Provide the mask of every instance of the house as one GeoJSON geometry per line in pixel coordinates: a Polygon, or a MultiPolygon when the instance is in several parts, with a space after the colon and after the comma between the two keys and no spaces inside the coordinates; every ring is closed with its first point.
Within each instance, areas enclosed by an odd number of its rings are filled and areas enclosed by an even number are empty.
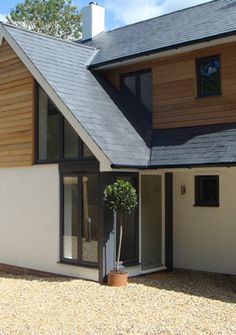
{"type": "Polygon", "coordinates": [[[139,192],[139,207],[125,218],[125,226],[122,259],[131,276],[158,270],[187,269],[236,275],[236,0],[216,0],[207,3],[109,31],[104,31],[104,8],[92,2],[84,9],[82,42],[70,42],[32,32],[2,23],[0,27],[0,255],[1,269],[15,267],[102,281],[114,264],[116,248],[116,230],[113,224],[113,215],[103,207],[103,191],[105,186],[119,178],[129,180],[139,192]]]}

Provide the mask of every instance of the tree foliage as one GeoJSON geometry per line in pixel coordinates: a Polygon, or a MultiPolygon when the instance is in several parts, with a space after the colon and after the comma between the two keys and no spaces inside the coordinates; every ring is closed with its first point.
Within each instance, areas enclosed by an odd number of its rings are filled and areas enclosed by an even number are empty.
{"type": "Polygon", "coordinates": [[[17,26],[26,28],[36,32],[40,32],[48,35],[58,37],[69,40],[76,39],[80,38],[81,26],[81,15],[78,10],[77,7],[72,4],[72,0],[24,0],[24,2],[17,4],[7,17],[8,24],[9,23],[17,26]]]}
{"type": "Polygon", "coordinates": [[[131,184],[130,182],[121,179],[110,185],[106,186],[104,193],[104,197],[105,205],[107,208],[116,212],[121,213],[129,211],[137,206],[137,194],[135,189],[131,184]]]}

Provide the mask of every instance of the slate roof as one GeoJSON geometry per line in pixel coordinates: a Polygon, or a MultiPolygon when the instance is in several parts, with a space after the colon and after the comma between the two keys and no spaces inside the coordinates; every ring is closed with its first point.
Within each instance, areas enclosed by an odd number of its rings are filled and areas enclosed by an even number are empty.
{"type": "Polygon", "coordinates": [[[185,45],[191,44],[205,40],[208,40],[236,33],[236,0],[216,0],[208,3],[192,7],[172,13],[112,30],[101,34],[96,37],[88,44],[100,49],[100,50],[91,62],[90,67],[92,68],[118,61],[118,60],[131,58],[135,56],[145,55],[169,49],[173,49],[185,45]]]}
{"type": "Polygon", "coordinates": [[[229,164],[236,163],[236,123],[231,124],[214,125],[204,126],[159,130],[153,131],[153,136],[151,156],[149,164],[150,167],[154,167],[189,166],[215,164],[229,164]]]}
{"type": "Polygon", "coordinates": [[[108,88],[104,86],[104,82],[98,82],[98,78],[88,69],[86,65],[96,51],[94,48],[89,47],[75,43],[68,42],[41,34],[31,32],[27,30],[18,28],[4,24],[5,29],[7,30],[26,55],[65,104],[91,137],[97,144],[113,164],[134,165],[146,165],[149,155],[149,150],[142,138],[124,115],[122,111],[112,99],[109,94],[108,88]]]}
{"type": "Polygon", "coordinates": [[[209,3],[132,25],[103,34],[93,41],[93,45],[97,47],[102,45],[100,52],[93,47],[65,41],[4,24],[4,28],[8,31],[27,57],[38,70],[86,131],[101,149],[111,162],[113,167],[132,167],[149,168],[176,167],[215,164],[229,164],[236,163],[236,123],[230,124],[156,130],[151,130],[151,116],[146,113],[141,106],[130,97],[124,95],[118,91],[98,73],[89,70],[87,64],[93,60],[91,64],[108,59],[113,60],[124,55],[131,55],[143,49],[169,46],[173,47],[174,43],[181,43],[195,40],[206,35],[213,36],[213,31],[219,34],[227,32],[235,32],[236,24],[236,0],[217,0],[209,3]],[[194,27],[189,30],[188,26],[194,27]]]}

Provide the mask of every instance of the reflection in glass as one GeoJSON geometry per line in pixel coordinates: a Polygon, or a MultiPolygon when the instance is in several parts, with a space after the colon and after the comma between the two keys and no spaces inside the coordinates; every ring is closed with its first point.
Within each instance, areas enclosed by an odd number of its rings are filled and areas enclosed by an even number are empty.
{"type": "Polygon", "coordinates": [[[141,226],[142,234],[141,233],[142,241],[142,270],[148,270],[162,266],[162,218],[161,209],[162,205],[161,200],[161,176],[149,175],[142,175],[141,184],[141,218],[142,228],[141,226]]]}
{"type": "Polygon", "coordinates": [[[127,89],[135,95],[137,94],[136,81],[136,75],[131,75],[124,77],[124,84],[127,89]]]}
{"type": "Polygon", "coordinates": [[[78,148],[79,150],[79,139],[77,134],[73,128],[71,126],[65,118],[64,121],[64,158],[66,159],[70,159],[78,158],[79,153],[78,148]]]}
{"type": "Polygon", "coordinates": [[[98,222],[99,218],[98,195],[98,175],[88,175],[82,177],[83,208],[82,237],[82,261],[89,262],[97,263],[98,259],[98,222]]]}
{"type": "Polygon", "coordinates": [[[38,97],[39,101],[39,116],[38,114],[39,122],[38,133],[39,149],[39,160],[44,160],[55,161],[59,159],[59,113],[54,105],[48,98],[45,92],[39,87],[38,97]]]}
{"type": "MultiPolygon", "coordinates": [[[[130,213],[127,213],[127,212],[123,214],[123,238],[121,252],[121,260],[124,264],[133,263],[137,263],[138,261],[138,222],[137,218],[136,211],[134,208],[130,213]]],[[[122,176],[117,178],[118,179],[122,179],[129,182],[135,187],[135,178],[131,176],[122,176]]],[[[117,236],[119,236],[119,228],[117,224],[117,236]]],[[[117,222],[119,222],[119,213],[117,216],[117,222]]],[[[118,249],[118,238],[117,240],[117,251],[118,249]]]]}
{"type": "Polygon", "coordinates": [[[152,109],[152,76],[151,72],[145,72],[140,74],[140,97],[141,103],[143,103],[148,109],[150,112],[152,109]]]}
{"type": "Polygon", "coordinates": [[[93,154],[84,142],[83,147],[83,157],[86,158],[95,158],[93,154]]]}
{"type": "Polygon", "coordinates": [[[216,57],[211,57],[200,59],[198,61],[198,69],[199,91],[199,95],[212,95],[219,94],[221,90],[220,73],[220,60],[219,56],[214,56],[216,57]]]}
{"type": "Polygon", "coordinates": [[[64,193],[64,214],[63,237],[63,258],[74,260],[78,260],[78,202],[79,204],[78,197],[78,177],[63,177],[64,193]]]}

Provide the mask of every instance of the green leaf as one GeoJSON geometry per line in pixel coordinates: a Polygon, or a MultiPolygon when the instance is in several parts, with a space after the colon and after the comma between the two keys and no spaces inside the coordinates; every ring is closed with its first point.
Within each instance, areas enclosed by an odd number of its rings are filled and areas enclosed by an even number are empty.
{"type": "Polygon", "coordinates": [[[105,206],[109,209],[113,211],[115,211],[119,213],[125,212],[129,212],[134,208],[137,206],[138,202],[137,192],[130,182],[121,179],[119,180],[118,180],[114,183],[110,185],[107,185],[104,191],[104,198],[105,206]]]}
{"type": "Polygon", "coordinates": [[[81,29],[81,15],[75,5],[73,5],[71,0],[26,0],[17,4],[11,11],[7,18],[8,23],[21,27],[29,29],[36,32],[40,32],[48,35],[57,37],[62,38],[68,40],[78,39],[80,37],[81,29]]]}

